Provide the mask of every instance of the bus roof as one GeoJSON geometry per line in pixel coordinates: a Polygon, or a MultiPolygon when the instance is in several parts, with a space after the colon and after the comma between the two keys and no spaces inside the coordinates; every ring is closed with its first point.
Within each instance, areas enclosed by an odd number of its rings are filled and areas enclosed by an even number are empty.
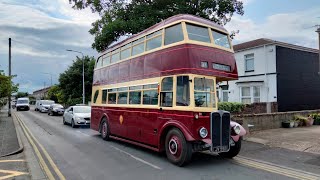
{"type": "Polygon", "coordinates": [[[135,34],[128,38],[111,46],[102,52],[102,54],[109,50],[111,50],[124,44],[141,35],[145,34],[154,30],[159,29],[164,26],[177,21],[184,20],[194,21],[210,26],[214,27],[224,32],[228,32],[227,31],[223,26],[219,25],[216,23],[207,19],[200,17],[188,14],[180,14],[173,16],[166,19],[144,30],[136,34],[135,34]]]}

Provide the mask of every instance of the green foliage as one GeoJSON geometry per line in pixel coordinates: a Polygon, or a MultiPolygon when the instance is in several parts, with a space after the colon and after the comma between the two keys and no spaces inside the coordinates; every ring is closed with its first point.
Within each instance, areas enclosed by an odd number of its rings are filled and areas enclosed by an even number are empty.
{"type": "Polygon", "coordinates": [[[314,113],[310,115],[314,120],[316,123],[316,124],[320,124],[320,113],[314,113]]]}
{"type": "Polygon", "coordinates": [[[49,99],[55,101],[57,103],[63,103],[63,96],[62,91],[60,87],[61,86],[56,85],[52,86],[48,91],[46,100],[47,99],[49,99]]]}
{"type": "Polygon", "coordinates": [[[96,37],[92,47],[100,52],[106,49],[113,41],[117,40],[120,36],[130,34],[135,34],[171,16],[179,14],[190,14],[202,17],[223,25],[230,21],[234,13],[241,15],[244,14],[242,2],[237,0],[130,0],[132,1],[124,0],[69,0],[69,3],[72,3],[75,9],[83,9],[89,7],[92,11],[100,14],[101,18],[92,24],[92,27],[89,32],[96,37]]]}
{"type": "MultiPolygon", "coordinates": [[[[59,93],[55,95],[57,95],[58,102],[63,102],[67,105],[73,105],[78,103],[82,103],[82,64],[83,62],[81,58],[77,57],[76,61],[73,62],[73,63],[64,73],[60,74],[59,81],[59,93]],[[81,101],[80,102],[77,100],[81,99],[81,101]]],[[[95,59],[92,57],[85,56],[84,58],[85,86],[85,97],[86,103],[91,100],[92,87],[93,75],[93,71],[95,63],[95,59]]]]}
{"type": "Polygon", "coordinates": [[[0,108],[6,105],[7,103],[7,99],[3,98],[0,98],[0,108]]]}
{"type": "Polygon", "coordinates": [[[28,97],[29,93],[28,95],[28,92],[18,92],[16,96],[16,98],[28,97]]]}
{"type": "Polygon", "coordinates": [[[245,108],[245,104],[240,103],[236,102],[219,102],[218,105],[218,109],[221,110],[229,111],[230,113],[239,112],[240,112],[245,108]]]}
{"type": "Polygon", "coordinates": [[[303,126],[307,125],[309,120],[307,119],[309,118],[299,115],[294,115],[293,121],[299,122],[299,126],[303,126]]]}
{"type": "Polygon", "coordinates": [[[10,96],[13,92],[14,93],[18,91],[18,84],[14,84],[12,81],[13,77],[16,77],[14,76],[10,76],[12,77],[6,76],[0,71],[0,98],[6,97],[10,96]]]}

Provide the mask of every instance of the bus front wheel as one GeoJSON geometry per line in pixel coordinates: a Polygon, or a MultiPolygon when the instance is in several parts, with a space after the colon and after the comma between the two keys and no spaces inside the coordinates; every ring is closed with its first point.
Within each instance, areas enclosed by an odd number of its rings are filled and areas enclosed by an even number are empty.
{"type": "Polygon", "coordinates": [[[178,129],[174,128],[175,129],[172,129],[167,133],[165,141],[165,148],[167,157],[170,162],[178,166],[183,166],[190,162],[192,155],[192,148],[191,143],[187,142],[182,132],[178,129]]]}
{"type": "Polygon", "coordinates": [[[225,158],[232,158],[238,155],[241,149],[241,141],[242,139],[240,138],[237,143],[236,141],[234,146],[230,146],[230,150],[227,152],[225,152],[219,153],[219,155],[225,158]]]}
{"type": "Polygon", "coordinates": [[[101,126],[101,135],[102,139],[107,141],[110,140],[110,132],[108,124],[106,119],[105,117],[102,121],[101,126]]]}

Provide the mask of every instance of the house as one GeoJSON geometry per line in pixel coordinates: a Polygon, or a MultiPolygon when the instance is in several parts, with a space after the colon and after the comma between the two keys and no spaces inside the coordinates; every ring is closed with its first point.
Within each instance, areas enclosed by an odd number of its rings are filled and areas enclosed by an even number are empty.
{"type": "Polygon", "coordinates": [[[320,109],[320,91],[319,56],[319,50],[267,39],[257,39],[245,43],[234,45],[235,56],[237,65],[239,78],[235,81],[223,82],[218,85],[218,94],[220,101],[239,102],[248,104],[258,102],[266,103],[266,112],[271,112],[271,105],[277,104],[277,111],[290,111],[312,109],[320,109]]]}
{"type": "Polygon", "coordinates": [[[47,87],[39,90],[34,91],[32,95],[33,96],[34,96],[36,100],[43,99],[46,97],[48,92],[51,87],[47,87]]]}

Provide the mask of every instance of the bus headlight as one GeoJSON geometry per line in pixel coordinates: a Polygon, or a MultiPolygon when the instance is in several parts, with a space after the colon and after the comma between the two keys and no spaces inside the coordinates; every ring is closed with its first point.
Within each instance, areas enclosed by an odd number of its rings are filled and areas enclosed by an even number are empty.
{"type": "Polygon", "coordinates": [[[233,128],[235,134],[238,135],[240,134],[241,130],[240,126],[239,125],[235,125],[233,128]]]}
{"type": "Polygon", "coordinates": [[[202,127],[201,129],[200,127],[199,134],[201,138],[206,138],[208,134],[208,132],[206,128],[202,127]]]}

